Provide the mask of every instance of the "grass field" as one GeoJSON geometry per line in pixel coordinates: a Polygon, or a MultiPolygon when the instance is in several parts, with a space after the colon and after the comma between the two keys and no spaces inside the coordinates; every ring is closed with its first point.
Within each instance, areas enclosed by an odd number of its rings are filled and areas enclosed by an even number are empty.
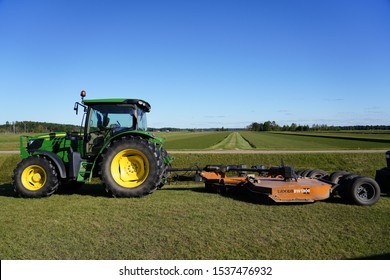
{"type": "MultiPolygon", "coordinates": [[[[254,132],[249,131],[233,132],[222,132],[160,132],[156,134],[166,139],[164,147],[168,150],[197,150],[216,149],[225,150],[229,149],[258,150],[302,150],[306,151],[319,150],[368,150],[373,149],[382,150],[389,149],[390,145],[390,133],[385,131],[380,133],[340,132],[284,133],[254,132]]],[[[0,134],[0,151],[19,149],[19,135],[9,134],[0,134]]]]}
{"type": "Polygon", "coordinates": [[[299,133],[271,133],[249,132],[241,132],[241,135],[257,149],[266,150],[349,150],[384,149],[388,149],[390,146],[390,139],[388,139],[386,135],[377,136],[371,135],[352,134],[348,136],[343,133],[324,134],[314,133],[309,134],[299,133]]]}
{"type": "MultiPolygon", "coordinates": [[[[18,155],[0,155],[0,202],[2,213],[0,217],[0,233],[2,237],[0,244],[0,259],[201,259],[339,259],[390,258],[390,197],[383,195],[377,204],[370,207],[362,207],[345,204],[337,197],[330,200],[307,204],[269,205],[243,194],[228,197],[205,192],[202,184],[175,184],[169,185],[147,197],[139,199],[117,199],[107,196],[101,184],[90,184],[74,192],[61,192],[45,199],[23,199],[15,197],[11,184],[12,170],[19,160],[18,155]]],[[[175,166],[179,167],[198,162],[201,166],[207,163],[234,163],[278,165],[282,157],[287,164],[295,165],[299,168],[309,168],[320,167],[328,171],[343,169],[364,175],[372,175],[375,169],[385,166],[384,154],[379,153],[343,154],[204,154],[175,154],[175,166]]]]}
{"type": "Polygon", "coordinates": [[[17,150],[19,149],[19,136],[21,135],[15,134],[0,134],[0,151],[17,150]]]}
{"type": "Polygon", "coordinates": [[[212,146],[217,144],[225,138],[231,133],[229,132],[168,132],[170,133],[165,132],[161,132],[156,134],[166,139],[165,145],[164,145],[167,150],[195,150],[206,149],[212,146]]]}
{"type": "Polygon", "coordinates": [[[166,138],[165,146],[169,150],[191,150],[214,149],[239,149],[248,150],[252,149],[261,150],[334,150],[364,150],[377,149],[382,150],[389,149],[390,145],[390,135],[384,132],[380,134],[356,133],[345,133],[341,132],[327,133],[277,133],[259,132],[244,131],[240,132],[196,132],[198,133],[188,132],[158,133],[158,135],[166,138]]]}

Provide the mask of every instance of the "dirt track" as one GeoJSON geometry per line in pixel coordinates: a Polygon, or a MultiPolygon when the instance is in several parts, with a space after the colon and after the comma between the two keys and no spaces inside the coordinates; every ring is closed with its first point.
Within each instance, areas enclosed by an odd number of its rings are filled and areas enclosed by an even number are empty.
{"type": "Polygon", "coordinates": [[[0,154],[18,154],[19,153],[18,149],[17,151],[13,150],[14,151],[0,151],[0,154]]]}
{"type": "MultiPolygon", "coordinates": [[[[168,150],[168,153],[173,154],[288,154],[321,153],[385,153],[387,150],[311,150],[307,151],[297,150],[241,150],[238,149],[234,150],[168,150]]],[[[0,151],[0,154],[18,154],[20,151],[14,150],[12,151],[0,151]]]]}

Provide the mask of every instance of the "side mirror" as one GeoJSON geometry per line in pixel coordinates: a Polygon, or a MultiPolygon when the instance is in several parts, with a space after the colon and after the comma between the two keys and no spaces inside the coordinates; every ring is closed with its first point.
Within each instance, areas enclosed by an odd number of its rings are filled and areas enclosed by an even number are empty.
{"type": "Polygon", "coordinates": [[[88,111],[87,110],[87,107],[84,105],[78,102],[75,102],[74,109],[76,111],[76,115],[78,115],[78,110],[79,106],[82,106],[84,108],[84,112],[88,111]]]}

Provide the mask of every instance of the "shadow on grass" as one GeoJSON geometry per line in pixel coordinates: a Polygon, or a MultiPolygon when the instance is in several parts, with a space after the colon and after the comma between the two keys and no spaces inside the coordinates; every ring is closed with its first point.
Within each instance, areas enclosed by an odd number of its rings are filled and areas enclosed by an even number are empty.
{"type": "MultiPolygon", "coordinates": [[[[312,202],[301,202],[279,203],[275,202],[266,196],[264,195],[256,194],[244,189],[239,189],[227,191],[226,193],[221,193],[209,191],[200,186],[193,186],[189,185],[183,186],[166,185],[161,189],[155,191],[175,191],[173,192],[182,191],[191,192],[220,195],[231,199],[247,203],[267,205],[300,205],[309,204],[312,202]]],[[[105,189],[104,184],[84,184],[86,185],[67,186],[60,186],[55,195],[76,195],[98,197],[112,197],[105,189]]],[[[0,184],[0,197],[18,197],[17,193],[14,190],[12,183],[6,183],[4,184],[0,184]]],[[[322,201],[327,203],[336,204],[350,204],[338,196],[334,196],[322,201]]],[[[381,194],[382,197],[390,197],[390,194],[381,194]]]]}
{"type": "MultiPolygon", "coordinates": [[[[171,187],[169,185],[162,188],[162,191],[188,191],[200,193],[207,193],[212,194],[219,195],[235,200],[243,202],[255,204],[270,205],[303,205],[315,203],[316,202],[285,202],[279,203],[274,201],[265,195],[257,194],[245,189],[232,189],[224,193],[220,193],[217,191],[207,191],[204,187],[198,186],[194,187],[190,186],[178,187],[171,187]]],[[[317,200],[319,201],[331,204],[346,205],[351,205],[351,203],[347,201],[336,195],[337,196],[332,196],[325,200],[317,200]]],[[[380,197],[390,197],[390,194],[382,193],[380,197]]]]}
{"type": "MultiPolygon", "coordinates": [[[[211,194],[222,196],[231,199],[242,202],[254,204],[271,205],[279,205],[273,201],[269,198],[265,196],[252,193],[244,189],[231,189],[226,192],[222,193],[215,191],[210,191],[203,187],[163,187],[160,191],[189,191],[198,193],[211,194]]],[[[296,204],[298,203],[293,203],[296,204]]]]}
{"type": "Polygon", "coordinates": [[[390,260],[390,253],[386,253],[378,255],[366,256],[352,259],[355,260],[390,260]]]}
{"type": "Polygon", "coordinates": [[[105,190],[105,186],[102,184],[86,184],[82,185],[75,185],[67,186],[69,185],[61,186],[60,186],[58,190],[55,194],[60,195],[79,195],[83,196],[102,197],[113,197],[105,190]]]}
{"type": "Polygon", "coordinates": [[[17,197],[17,195],[14,190],[13,185],[9,183],[5,183],[7,184],[0,184],[0,196],[5,197],[17,197]]]}
{"type": "MultiPolygon", "coordinates": [[[[97,197],[111,197],[111,195],[106,192],[104,185],[100,184],[86,184],[86,185],[75,187],[77,186],[68,187],[64,186],[60,186],[56,193],[53,195],[77,195],[97,197]]],[[[19,197],[17,193],[14,190],[14,188],[12,184],[8,183],[4,184],[0,184],[0,197],[19,197]]]]}

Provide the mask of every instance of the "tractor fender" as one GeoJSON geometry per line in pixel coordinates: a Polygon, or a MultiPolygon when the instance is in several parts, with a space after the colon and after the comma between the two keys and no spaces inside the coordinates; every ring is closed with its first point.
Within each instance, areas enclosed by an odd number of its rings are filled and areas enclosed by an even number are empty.
{"type": "Polygon", "coordinates": [[[30,150],[30,154],[31,153],[35,155],[43,155],[49,158],[54,163],[58,170],[61,178],[65,178],[67,177],[65,164],[64,163],[62,159],[56,154],[55,153],[43,150],[30,150]]]}
{"type": "Polygon", "coordinates": [[[99,157],[107,147],[109,145],[116,139],[123,138],[121,137],[128,136],[139,136],[146,139],[150,139],[154,137],[144,132],[136,131],[127,131],[120,133],[116,134],[110,138],[100,150],[98,154],[99,157]]]}

